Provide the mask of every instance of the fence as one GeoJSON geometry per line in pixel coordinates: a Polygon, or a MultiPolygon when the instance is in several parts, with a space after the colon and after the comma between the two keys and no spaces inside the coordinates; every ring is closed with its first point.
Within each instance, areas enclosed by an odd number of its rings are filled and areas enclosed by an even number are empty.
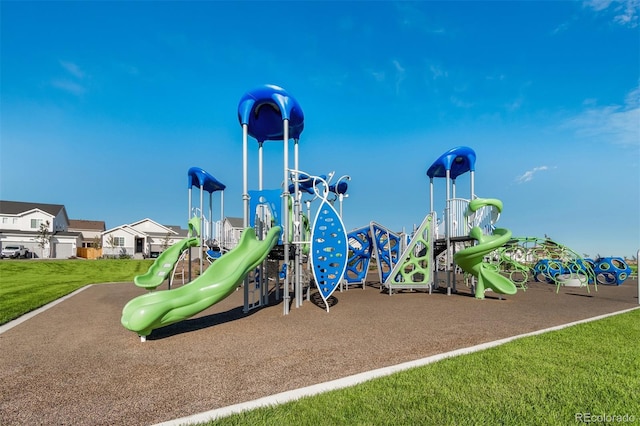
{"type": "Polygon", "coordinates": [[[90,248],[77,248],[77,251],[76,256],[81,258],[90,259],[97,259],[101,257],[102,255],[102,249],[90,248]]]}

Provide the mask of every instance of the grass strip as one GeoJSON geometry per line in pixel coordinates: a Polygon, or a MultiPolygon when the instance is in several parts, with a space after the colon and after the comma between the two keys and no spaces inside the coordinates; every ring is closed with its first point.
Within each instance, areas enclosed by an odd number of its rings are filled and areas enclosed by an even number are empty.
{"type": "Polygon", "coordinates": [[[640,385],[640,309],[628,313],[514,341],[501,346],[439,362],[374,380],[349,388],[302,399],[275,407],[263,408],[237,414],[204,424],[209,425],[243,425],[250,424],[273,425],[291,424],[302,425],[472,425],[484,424],[535,425],[557,425],[578,424],[590,417],[590,423],[601,424],[613,421],[630,424],[640,424],[640,409],[637,403],[640,385]]]}
{"type": "Polygon", "coordinates": [[[12,261],[4,260],[0,262],[0,325],[6,323],[89,284],[112,282],[128,282],[133,281],[133,276],[146,273],[153,260],[111,259],[94,260],[35,260],[31,261],[21,260],[12,261]]]}

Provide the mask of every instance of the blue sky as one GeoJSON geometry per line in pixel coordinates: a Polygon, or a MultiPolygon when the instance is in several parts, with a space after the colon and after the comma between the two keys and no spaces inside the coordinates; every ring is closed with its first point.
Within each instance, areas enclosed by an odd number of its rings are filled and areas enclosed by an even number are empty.
{"type": "MultiPolygon", "coordinates": [[[[1,2],[0,199],[64,204],[71,219],[104,220],[109,228],[148,217],[160,223],[187,227],[187,169],[200,166],[227,185],[224,210],[228,216],[242,216],[242,141],[236,105],[246,91],[263,84],[279,84],[298,100],[305,114],[305,128],[300,141],[300,167],[309,173],[351,175],[349,195],[344,204],[344,222],[349,229],[377,222],[397,231],[420,223],[429,210],[427,167],[447,149],[465,144],[477,152],[476,196],[501,199],[505,207],[497,226],[509,228],[515,236],[549,236],[582,254],[633,256],[640,246],[640,53],[639,0],[592,1],[458,2],[1,2]]],[[[265,144],[265,187],[278,188],[282,175],[282,144],[273,142],[265,144]]],[[[251,169],[257,169],[257,143],[250,143],[251,169]]],[[[468,194],[468,178],[459,178],[458,195],[468,194]]],[[[444,186],[436,184],[436,201],[444,199],[444,186]]],[[[253,170],[249,189],[258,189],[253,170]]]]}

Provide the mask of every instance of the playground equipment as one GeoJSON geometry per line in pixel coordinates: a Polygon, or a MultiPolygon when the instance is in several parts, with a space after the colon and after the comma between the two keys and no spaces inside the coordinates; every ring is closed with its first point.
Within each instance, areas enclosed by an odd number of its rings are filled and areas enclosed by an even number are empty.
{"type": "Polygon", "coordinates": [[[622,285],[631,273],[631,269],[621,257],[613,257],[599,258],[595,260],[589,259],[576,259],[567,261],[566,259],[554,256],[550,258],[539,259],[533,268],[534,277],[536,281],[545,281],[549,283],[557,283],[558,280],[566,279],[565,275],[582,275],[586,278],[580,279],[581,285],[591,284],[622,285]]]}
{"type": "Polygon", "coordinates": [[[277,242],[281,229],[275,226],[268,232],[263,240],[257,240],[253,229],[249,228],[244,231],[237,246],[207,268],[204,273],[186,285],[179,288],[148,293],[137,297],[128,302],[123,309],[121,322],[124,327],[139,334],[143,342],[154,329],[187,319],[229,296],[252,270],[263,261],[277,242]]]}
{"type": "Polygon", "coordinates": [[[612,285],[622,285],[624,282],[630,275],[632,271],[630,266],[620,257],[605,257],[603,258],[599,258],[592,262],[594,263],[594,272],[596,275],[596,281],[601,284],[612,285]]]}
{"type": "MultiPolygon", "coordinates": [[[[475,152],[469,147],[458,147],[445,152],[426,170],[430,181],[430,211],[411,235],[393,232],[372,221],[369,227],[358,228],[348,233],[350,253],[346,276],[347,284],[363,283],[372,257],[376,259],[380,283],[389,290],[390,295],[394,290],[405,289],[430,291],[437,286],[437,272],[446,272],[447,294],[455,290],[455,266],[453,259],[457,248],[471,245],[477,235],[477,231],[470,237],[470,231],[476,226],[484,236],[491,235],[500,212],[495,203],[476,204],[476,210],[469,210],[470,201],[475,199],[474,190],[475,152]],[[444,178],[446,186],[445,207],[443,217],[438,219],[434,206],[434,182],[435,178],[444,178]],[[456,198],[456,178],[468,172],[470,173],[470,199],[456,198]]],[[[484,238],[485,245],[490,239],[484,238]]]]}
{"type": "MultiPolygon", "coordinates": [[[[298,102],[282,88],[272,85],[265,85],[246,92],[241,98],[238,107],[238,117],[243,133],[243,216],[244,227],[257,226],[259,238],[273,224],[281,224],[282,234],[279,240],[282,250],[284,263],[289,264],[290,252],[289,229],[290,225],[287,221],[289,205],[289,140],[294,139],[294,169],[299,170],[298,142],[304,127],[304,114],[298,102]],[[283,177],[281,189],[265,190],[263,186],[263,157],[264,141],[283,141],[283,177]],[[248,189],[248,139],[250,135],[258,141],[258,190],[250,193],[248,189]],[[281,197],[279,210],[277,206],[277,197],[281,197]]],[[[267,287],[261,283],[250,288],[249,282],[245,282],[245,312],[267,304],[267,287]]],[[[289,290],[290,276],[289,271],[283,277],[284,297],[284,313],[287,314],[289,309],[289,290]]],[[[295,296],[298,307],[302,300],[298,268],[296,268],[295,296]]],[[[296,185],[293,210],[296,217],[299,215],[300,207],[298,203],[298,188],[296,185]]],[[[300,263],[300,251],[293,244],[293,254],[296,264],[300,263]]],[[[295,233],[293,242],[299,242],[299,233],[295,233]]],[[[276,285],[276,298],[279,298],[279,281],[276,285]]],[[[266,274],[260,274],[262,280],[266,274]]]]}
{"type": "MultiPolygon", "coordinates": [[[[483,234],[482,229],[478,226],[474,226],[470,231],[469,236],[477,241],[476,245],[470,247],[462,250],[454,254],[454,261],[465,271],[477,278],[477,283],[475,286],[475,297],[479,299],[483,299],[487,288],[502,294],[512,295],[516,293],[517,289],[514,283],[509,279],[498,272],[488,263],[484,262],[485,256],[508,242],[511,237],[511,231],[503,228],[496,229],[489,235],[483,234]]],[[[469,212],[475,212],[481,207],[490,205],[495,206],[500,212],[502,209],[502,204],[499,200],[491,199],[475,199],[469,202],[469,212]]]]}
{"type": "MultiPolygon", "coordinates": [[[[178,262],[190,248],[198,245],[200,231],[200,222],[199,218],[195,217],[189,221],[188,228],[188,237],[181,240],[171,246],[161,253],[145,274],[133,277],[135,285],[150,290],[154,290],[164,282],[170,275],[178,262]]],[[[169,288],[171,287],[171,283],[169,283],[169,288]]]]}
{"type": "MultiPolygon", "coordinates": [[[[338,191],[336,186],[331,187],[328,182],[319,177],[313,177],[313,187],[317,194],[322,200],[316,214],[311,236],[311,259],[313,275],[327,311],[329,311],[328,299],[341,282],[344,275],[347,263],[347,235],[341,217],[328,200],[328,196],[331,191],[338,191]],[[317,181],[323,182],[323,190],[321,194],[318,190],[317,181]]],[[[346,192],[346,186],[342,189],[346,192]]]]}
{"type": "MultiPolygon", "coordinates": [[[[298,102],[282,88],[267,84],[243,94],[238,106],[238,117],[243,133],[243,181],[244,227],[256,227],[259,238],[273,226],[280,226],[282,230],[276,251],[284,264],[283,273],[276,276],[275,298],[279,300],[281,277],[284,298],[283,311],[285,315],[289,313],[291,292],[293,294],[296,308],[302,305],[304,292],[302,280],[304,256],[308,253],[314,253],[313,246],[319,247],[313,257],[312,262],[315,266],[312,271],[323,297],[328,297],[335,281],[341,282],[342,275],[338,266],[342,261],[340,254],[344,251],[344,260],[347,251],[328,245],[330,240],[337,244],[347,238],[339,238],[343,228],[338,214],[328,200],[328,193],[335,193],[341,204],[347,189],[346,181],[340,180],[332,186],[330,179],[301,172],[299,166],[299,139],[304,127],[304,114],[298,102]],[[279,189],[265,189],[263,183],[263,151],[265,141],[283,141],[283,178],[279,189]],[[324,199],[316,217],[316,223],[325,222],[312,231],[321,237],[307,239],[310,222],[310,200],[307,204],[307,216],[302,213],[302,193],[314,194],[315,186],[320,183],[325,186],[322,195],[316,191],[314,198],[324,199]],[[249,191],[248,186],[248,139],[249,135],[258,141],[258,189],[249,191]],[[289,152],[291,138],[293,142],[294,164],[290,167],[289,152]]],[[[260,279],[253,283],[245,282],[244,312],[268,304],[268,278],[263,264],[258,275],[260,279]]]]}
{"type": "MultiPolygon", "coordinates": [[[[225,234],[219,226],[216,233],[214,230],[215,225],[213,219],[213,193],[220,191],[220,224],[224,219],[224,191],[227,187],[210,174],[203,169],[198,167],[191,167],[188,171],[188,217],[190,221],[192,217],[198,217],[200,221],[200,228],[201,230],[199,244],[200,248],[199,259],[199,273],[202,274],[205,254],[215,241],[219,249],[219,254],[222,254],[225,247],[225,234]],[[193,206],[193,187],[199,188],[199,207],[193,206]],[[204,192],[209,193],[208,214],[204,212],[204,192]]],[[[188,276],[190,282],[192,273],[191,268],[191,252],[189,249],[188,276]]]]}

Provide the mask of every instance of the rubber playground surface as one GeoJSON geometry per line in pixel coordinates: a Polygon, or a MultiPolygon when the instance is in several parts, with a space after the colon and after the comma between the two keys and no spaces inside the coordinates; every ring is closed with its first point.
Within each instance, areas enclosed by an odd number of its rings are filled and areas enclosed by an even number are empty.
{"type": "Polygon", "coordinates": [[[584,288],[563,287],[557,295],[555,286],[532,282],[527,290],[500,300],[490,292],[484,301],[473,298],[468,288],[458,284],[458,294],[401,293],[390,296],[374,287],[357,288],[334,293],[330,313],[310,300],[284,317],[282,302],[248,313],[242,314],[243,294],[241,290],[189,320],[154,331],[145,342],[119,324],[122,308],[130,299],[146,291],[129,283],[93,285],[0,334],[0,424],[131,425],[149,425],[178,418],[437,354],[627,309],[638,307],[637,280],[628,279],[622,286],[599,286],[588,294],[584,288]]]}

